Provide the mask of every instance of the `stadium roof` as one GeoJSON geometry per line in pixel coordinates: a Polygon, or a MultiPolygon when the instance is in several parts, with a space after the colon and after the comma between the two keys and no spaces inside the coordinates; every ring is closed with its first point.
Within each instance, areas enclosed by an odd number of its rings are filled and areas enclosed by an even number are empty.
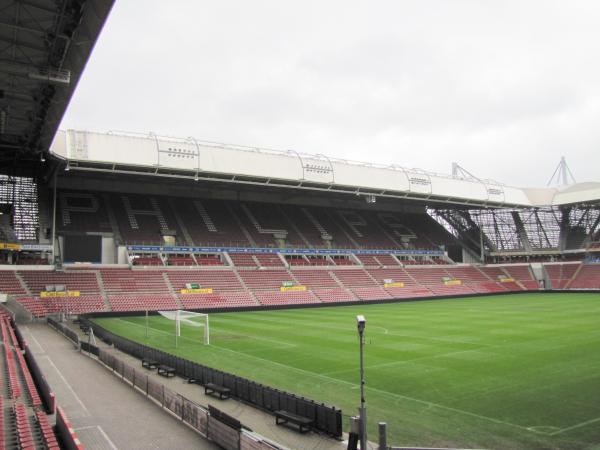
{"type": "Polygon", "coordinates": [[[115,0],[10,0],[1,3],[0,10],[0,166],[4,172],[17,170],[21,173],[35,173],[42,153],[48,150],[90,54],[115,0]]]}
{"type": "Polygon", "coordinates": [[[377,197],[417,200],[433,203],[445,203],[476,208],[523,208],[556,206],[600,202],[600,183],[582,183],[550,188],[521,188],[508,186],[492,180],[479,179],[470,174],[447,175],[392,165],[372,164],[331,158],[325,155],[314,155],[290,151],[282,151],[200,141],[192,137],[184,138],[164,137],[153,134],[106,133],[70,130],[58,132],[51,148],[51,154],[65,160],[65,169],[76,171],[153,176],[217,182],[351,194],[363,196],[367,202],[375,202],[377,197]]]}

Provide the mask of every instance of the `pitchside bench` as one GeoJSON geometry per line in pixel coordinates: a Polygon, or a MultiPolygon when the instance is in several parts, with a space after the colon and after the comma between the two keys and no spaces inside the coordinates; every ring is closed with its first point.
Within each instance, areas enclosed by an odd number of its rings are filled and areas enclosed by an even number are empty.
{"type": "Polygon", "coordinates": [[[213,383],[207,383],[205,386],[205,395],[209,395],[213,394],[218,395],[219,399],[223,400],[224,399],[228,399],[230,396],[230,389],[213,383]]]}
{"type": "Polygon", "coordinates": [[[157,374],[168,378],[169,377],[174,377],[175,375],[175,369],[171,367],[164,365],[158,365],[157,368],[157,374]]]}
{"type": "Polygon", "coordinates": [[[283,424],[292,423],[298,426],[298,431],[302,433],[310,431],[312,426],[314,422],[313,420],[305,417],[299,416],[290,412],[283,410],[275,411],[276,421],[276,425],[281,425],[283,424]]]}
{"type": "Polygon", "coordinates": [[[147,369],[152,370],[152,369],[156,369],[158,365],[158,362],[152,359],[147,358],[143,358],[142,361],[142,366],[147,369]]]}

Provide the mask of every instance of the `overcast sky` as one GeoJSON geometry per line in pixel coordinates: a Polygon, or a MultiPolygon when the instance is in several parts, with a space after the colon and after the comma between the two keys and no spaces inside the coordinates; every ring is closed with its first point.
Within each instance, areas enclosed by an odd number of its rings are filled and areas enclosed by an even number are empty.
{"type": "Polygon", "coordinates": [[[456,0],[291,1],[117,0],[62,123],[62,128],[149,132],[253,146],[295,150],[369,162],[390,163],[448,173],[454,160],[477,176],[520,186],[545,186],[563,154],[578,181],[600,181],[600,1],[456,0]]]}

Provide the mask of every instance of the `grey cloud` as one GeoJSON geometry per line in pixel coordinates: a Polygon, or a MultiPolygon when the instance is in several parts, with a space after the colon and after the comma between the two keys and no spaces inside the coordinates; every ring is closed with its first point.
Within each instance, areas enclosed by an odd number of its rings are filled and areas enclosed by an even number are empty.
{"type": "Polygon", "coordinates": [[[114,129],[149,131],[250,145],[323,153],[333,156],[449,172],[451,161],[457,161],[476,174],[516,185],[540,185],[546,182],[563,154],[580,181],[598,179],[596,168],[600,160],[600,134],[597,124],[600,111],[600,27],[600,4],[593,1],[370,1],[255,1],[131,1],[117,2],[63,122],[63,127],[103,130],[114,129]]]}

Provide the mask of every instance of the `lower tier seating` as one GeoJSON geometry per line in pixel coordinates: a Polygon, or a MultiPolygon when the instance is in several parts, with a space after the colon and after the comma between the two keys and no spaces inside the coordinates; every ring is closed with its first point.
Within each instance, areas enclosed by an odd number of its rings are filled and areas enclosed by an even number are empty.
{"type": "MultiPolygon", "coordinates": [[[[263,268],[209,267],[149,269],[145,270],[121,268],[92,270],[34,271],[4,272],[0,278],[3,291],[13,295],[33,315],[37,317],[63,312],[72,314],[107,311],[138,311],[164,309],[207,309],[250,306],[383,300],[387,299],[488,293],[540,289],[528,264],[513,265],[471,266],[411,266],[343,267],[329,266],[321,267],[263,268]],[[44,283],[62,283],[67,289],[82,292],[79,297],[37,297],[37,291],[45,289],[44,283]],[[212,288],[212,294],[187,294],[181,292],[188,284],[197,284],[202,288],[212,288]],[[294,286],[304,286],[307,290],[282,292],[280,288],[288,283],[294,286]]],[[[544,266],[554,288],[600,289],[600,264],[567,263],[549,263],[544,266]]]]}
{"type": "Polygon", "coordinates": [[[130,295],[109,295],[108,300],[113,311],[133,311],[156,310],[175,310],[180,308],[175,298],[171,295],[138,295],[132,294],[130,295]]]}
{"type": "Polygon", "coordinates": [[[256,293],[256,296],[261,305],[271,305],[302,304],[319,303],[319,299],[310,291],[292,291],[288,292],[270,291],[261,291],[256,293]]]}
{"type": "MultiPolygon", "coordinates": [[[[17,339],[10,318],[5,314],[0,314],[0,323],[2,342],[0,346],[0,372],[3,376],[0,376],[0,449],[38,449],[59,450],[60,447],[56,436],[43,409],[41,397],[33,377],[26,362],[25,357],[17,339]]],[[[28,347],[23,346],[26,352],[28,347]]]]}
{"type": "Polygon", "coordinates": [[[349,290],[345,289],[337,288],[339,289],[317,289],[313,290],[313,292],[321,302],[328,303],[343,302],[347,302],[354,301],[357,299],[349,290]]]}
{"type": "Polygon", "coordinates": [[[600,264],[586,264],[582,265],[569,287],[573,289],[600,289],[600,264]]]}

